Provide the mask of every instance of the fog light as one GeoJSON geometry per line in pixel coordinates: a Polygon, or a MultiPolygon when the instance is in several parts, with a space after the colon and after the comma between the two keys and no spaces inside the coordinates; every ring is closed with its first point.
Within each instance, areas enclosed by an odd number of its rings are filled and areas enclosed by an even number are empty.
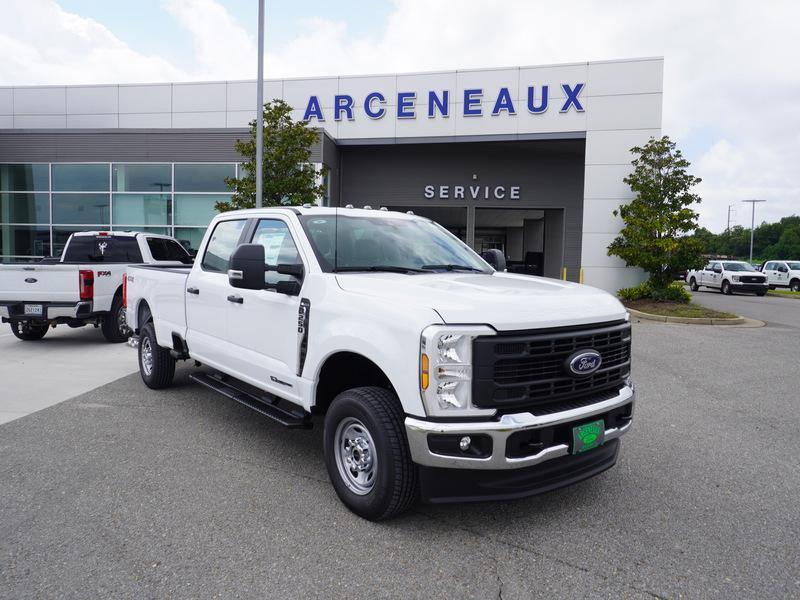
{"type": "Polygon", "coordinates": [[[469,448],[471,443],[471,439],[469,436],[465,436],[463,437],[462,437],[459,443],[459,448],[460,446],[461,451],[466,452],[469,448]]]}

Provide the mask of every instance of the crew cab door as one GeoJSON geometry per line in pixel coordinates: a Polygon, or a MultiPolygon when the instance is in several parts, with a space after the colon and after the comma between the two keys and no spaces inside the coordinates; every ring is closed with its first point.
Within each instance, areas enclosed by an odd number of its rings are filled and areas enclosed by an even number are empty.
{"type": "Polygon", "coordinates": [[[776,267],[777,263],[773,262],[767,262],[764,266],[762,272],[767,277],[767,281],[769,285],[776,285],[777,275],[776,267]]]}
{"type": "Polygon", "coordinates": [[[264,273],[266,289],[252,290],[229,287],[228,316],[230,341],[237,345],[235,371],[234,375],[252,384],[290,400],[297,400],[300,396],[297,384],[299,338],[298,323],[301,295],[288,295],[269,288],[280,281],[297,280],[293,276],[278,274],[274,269],[279,264],[303,264],[290,223],[278,216],[259,219],[245,243],[261,244],[265,249],[265,266],[273,268],[264,273]]]}
{"type": "Polygon", "coordinates": [[[787,264],[782,262],[775,262],[775,270],[773,271],[775,275],[774,284],[772,280],[768,283],[779,286],[789,286],[789,269],[787,264]]]}
{"type": "Polygon", "coordinates": [[[232,293],[227,274],[231,254],[239,244],[247,221],[242,219],[220,221],[216,224],[199,256],[186,282],[185,297],[187,330],[186,339],[192,356],[215,367],[222,368],[235,357],[236,347],[229,341],[227,315],[229,303],[226,297],[232,293]]]}

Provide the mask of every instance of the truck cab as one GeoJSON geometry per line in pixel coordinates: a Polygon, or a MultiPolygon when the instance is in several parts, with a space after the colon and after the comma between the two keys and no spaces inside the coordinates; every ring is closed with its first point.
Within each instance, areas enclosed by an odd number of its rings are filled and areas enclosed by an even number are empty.
{"type": "Polygon", "coordinates": [[[631,428],[634,396],[630,375],[631,327],[626,310],[613,295],[590,287],[551,279],[496,271],[458,238],[428,219],[403,213],[379,210],[291,207],[236,211],[217,216],[209,227],[193,266],[161,269],[141,265],[127,270],[127,319],[137,336],[141,377],[150,388],[166,388],[172,383],[176,360],[194,360],[202,366],[190,375],[193,380],[284,425],[301,428],[323,421],[325,462],[335,490],[347,507],[367,519],[385,519],[406,510],[418,498],[435,502],[515,498],[555,489],[599,473],[615,464],[621,436],[631,428]]]}

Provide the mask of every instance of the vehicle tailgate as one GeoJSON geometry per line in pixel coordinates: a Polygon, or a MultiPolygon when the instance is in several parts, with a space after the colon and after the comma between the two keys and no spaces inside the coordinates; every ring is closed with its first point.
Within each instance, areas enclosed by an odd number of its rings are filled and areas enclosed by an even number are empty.
{"type": "Polygon", "coordinates": [[[66,265],[0,265],[0,302],[17,301],[44,302],[79,302],[78,268],[66,265]]]}

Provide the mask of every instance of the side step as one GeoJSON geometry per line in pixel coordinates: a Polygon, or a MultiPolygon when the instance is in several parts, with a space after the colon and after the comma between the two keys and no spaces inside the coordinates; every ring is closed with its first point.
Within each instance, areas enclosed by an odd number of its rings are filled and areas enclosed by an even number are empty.
{"type": "Polygon", "coordinates": [[[260,398],[223,380],[223,376],[201,373],[193,373],[188,377],[193,381],[206,387],[259,413],[289,428],[303,428],[307,429],[312,427],[310,415],[298,407],[293,409],[286,409],[278,405],[279,398],[262,391],[260,398]]]}

